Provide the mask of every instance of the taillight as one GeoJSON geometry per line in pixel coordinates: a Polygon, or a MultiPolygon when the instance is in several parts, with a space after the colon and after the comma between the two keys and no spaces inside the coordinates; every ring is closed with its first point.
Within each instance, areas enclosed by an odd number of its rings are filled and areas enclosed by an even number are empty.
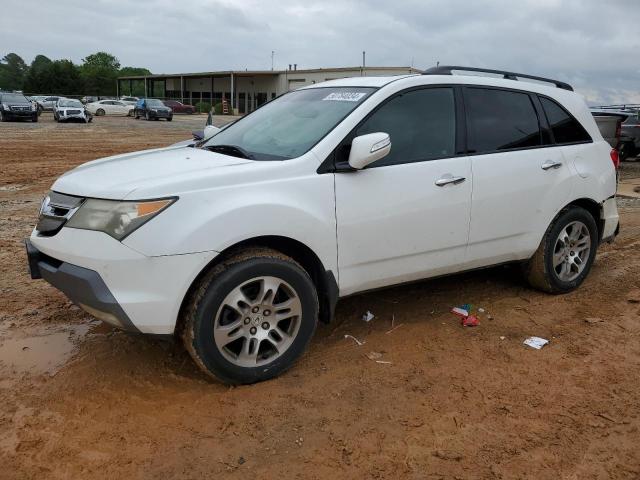
{"type": "Polygon", "coordinates": [[[614,165],[614,169],[618,169],[620,161],[619,160],[619,155],[617,150],[615,149],[611,149],[610,154],[611,159],[614,165]]]}

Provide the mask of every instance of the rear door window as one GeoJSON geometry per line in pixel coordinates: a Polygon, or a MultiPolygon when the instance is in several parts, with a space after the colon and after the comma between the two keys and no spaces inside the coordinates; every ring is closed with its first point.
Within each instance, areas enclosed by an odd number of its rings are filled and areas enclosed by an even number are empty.
{"type": "Polygon", "coordinates": [[[540,128],[537,114],[531,99],[527,93],[495,89],[469,87],[464,89],[464,93],[467,122],[467,144],[469,153],[487,153],[505,150],[519,149],[535,147],[542,145],[540,128]]]}
{"type": "Polygon", "coordinates": [[[356,136],[379,132],[389,133],[391,140],[391,151],[387,156],[373,163],[370,167],[376,167],[450,157],[455,153],[455,104],[453,88],[427,88],[402,93],[392,98],[380,107],[356,129],[356,136]]]}
{"type": "Polygon", "coordinates": [[[546,97],[539,97],[544,110],[556,144],[565,144],[591,142],[591,138],[581,124],[562,107],[554,101],[546,97]]]}

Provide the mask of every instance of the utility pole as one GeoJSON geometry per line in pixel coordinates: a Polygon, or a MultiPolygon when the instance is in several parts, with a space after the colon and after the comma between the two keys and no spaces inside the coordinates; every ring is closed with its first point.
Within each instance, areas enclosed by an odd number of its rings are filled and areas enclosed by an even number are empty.
{"type": "Polygon", "coordinates": [[[363,51],[362,54],[362,76],[366,75],[365,74],[366,60],[366,51],[363,51]]]}
{"type": "Polygon", "coordinates": [[[274,68],[274,57],[275,53],[272,49],[271,54],[271,69],[273,72],[274,68]]]}

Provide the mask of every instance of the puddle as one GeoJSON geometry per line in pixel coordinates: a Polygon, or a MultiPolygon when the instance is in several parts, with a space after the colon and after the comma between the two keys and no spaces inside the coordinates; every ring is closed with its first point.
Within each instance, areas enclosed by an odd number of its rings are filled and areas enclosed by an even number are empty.
{"type": "Polygon", "coordinates": [[[18,374],[28,373],[34,375],[44,374],[53,375],[69,361],[78,348],[77,340],[89,331],[93,324],[87,324],[67,326],[63,331],[57,330],[49,333],[45,331],[25,332],[14,332],[6,331],[0,332],[0,366],[18,374]]]}

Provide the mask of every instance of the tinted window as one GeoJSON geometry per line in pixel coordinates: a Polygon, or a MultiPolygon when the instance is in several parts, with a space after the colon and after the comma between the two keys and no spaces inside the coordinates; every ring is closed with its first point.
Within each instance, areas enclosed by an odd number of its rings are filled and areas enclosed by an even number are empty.
{"type": "Polygon", "coordinates": [[[528,94],[516,92],[491,89],[467,88],[465,92],[465,105],[467,117],[468,143],[469,152],[476,153],[491,152],[501,150],[533,147],[541,145],[540,129],[537,114],[528,94]]]}
{"type": "Polygon", "coordinates": [[[539,97],[543,107],[553,134],[556,143],[562,144],[566,143],[587,142],[592,140],[581,124],[553,100],[543,97],[539,97]]]}
{"type": "Polygon", "coordinates": [[[389,100],[371,115],[356,131],[356,136],[377,132],[384,132],[389,134],[392,142],[391,151],[386,157],[372,164],[374,167],[426,160],[451,156],[455,153],[455,114],[453,89],[449,88],[431,88],[406,92],[389,100]]]}

